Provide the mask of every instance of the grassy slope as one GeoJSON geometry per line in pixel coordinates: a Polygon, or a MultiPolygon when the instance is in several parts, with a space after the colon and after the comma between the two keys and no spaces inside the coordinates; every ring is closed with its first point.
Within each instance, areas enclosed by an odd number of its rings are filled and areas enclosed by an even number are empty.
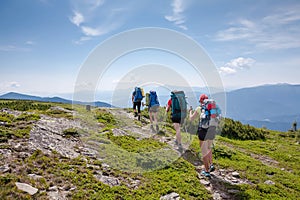
{"type": "Polygon", "coordinates": [[[239,171],[242,175],[253,183],[253,185],[244,185],[242,188],[243,192],[242,197],[252,199],[299,199],[300,195],[300,178],[299,180],[300,170],[299,164],[300,158],[300,146],[295,142],[295,138],[285,137],[285,134],[274,131],[270,131],[266,140],[245,141],[233,140],[221,137],[218,138],[218,147],[231,153],[231,159],[219,157],[216,163],[225,168],[231,168],[239,171]],[[276,185],[268,185],[263,182],[269,180],[273,181],[276,185]]]}
{"type": "MultiPolygon", "coordinates": [[[[10,165],[11,168],[18,168],[17,173],[10,173],[0,174],[0,199],[30,199],[30,196],[18,190],[14,184],[16,181],[28,183],[35,187],[39,188],[41,192],[34,196],[38,199],[46,199],[46,190],[53,185],[60,186],[75,186],[76,188],[69,197],[72,199],[159,199],[160,196],[173,192],[177,192],[185,199],[210,199],[211,195],[200,183],[194,166],[185,159],[180,158],[165,168],[143,173],[129,173],[111,169],[102,169],[100,161],[82,157],[71,159],[64,158],[54,152],[51,157],[43,155],[41,151],[37,151],[29,157],[25,158],[12,158],[10,165]],[[88,165],[98,166],[105,173],[119,178],[125,181],[119,186],[111,187],[100,182],[94,177],[96,169],[88,165]],[[137,189],[129,189],[126,185],[126,180],[131,180],[133,179],[142,181],[140,185],[137,189]],[[43,176],[43,179],[33,180],[28,177],[29,173],[34,173],[43,176]]],[[[294,142],[296,138],[286,137],[281,133],[271,131],[265,140],[243,141],[225,138],[219,136],[216,142],[215,161],[218,168],[237,170],[243,178],[250,180],[253,184],[231,185],[224,185],[229,189],[239,189],[238,199],[300,199],[300,184],[299,180],[300,170],[299,164],[300,154],[300,146],[294,142]],[[275,182],[275,185],[268,185],[264,183],[267,179],[275,182]],[[263,158],[271,158],[269,164],[263,164],[263,158]]],[[[133,137],[113,136],[110,134],[105,134],[102,139],[109,140],[115,144],[120,146],[128,151],[149,151],[149,149],[162,146],[165,144],[151,140],[136,141],[133,137]]],[[[108,123],[101,131],[109,131],[114,127],[118,126],[111,115],[102,110],[95,113],[97,120],[103,124],[108,123]]],[[[39,106],[29,110],[37,114],[47,114],[54,117],[71,117],[67,114],[61,113],[54,113],[48,110],[39,110],[39,106]]],[[[190,147],[191,152],[197,156],[199,148],[197,139],[194,139],[190,147]]],[[[68,109],[72,109],[70,105],[58,104],[47,104],[47,105],[64,107],[68,109]]],[[[0,144],[0,148],[5,149],[10,148],[4,139],[0,144]]],[[[17,120],[11,116],[2,116],[13,123],[17,120]]],[[[4,138],[8,136],[7,130],[2,130],[1,134],[4,138]]],[[[0,167],[6,163],[0,156],[0,167]]],[[[93,133],[92,137],[98,137],[99,134],[93,133]]],[[[79,106],[74,109],[85,109],[79,106]]],[[[173,135],[175,131],[170,131],[173,135]]],[[[29,136],[25,133],[25,138],[29,136]]],[[[47,103],[38,103],[44,105],[47,103]]]]}

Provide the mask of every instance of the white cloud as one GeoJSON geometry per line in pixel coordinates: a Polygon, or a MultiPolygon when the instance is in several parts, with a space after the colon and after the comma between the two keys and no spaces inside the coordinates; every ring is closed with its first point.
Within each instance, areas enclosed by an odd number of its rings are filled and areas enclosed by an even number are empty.
{"type": "Polygon", "coordinates": [[[184,5],[183,0],[173,0],[172,5],[171,3],[172,9],[172,15],[166,15],[165,18],[167,20],[174,23],[175,25],[184,30],[187,30],[187,27],[183,24],[185,24],[185,15],[184,17],[183,13],[185,9],[184,5]]]}
{"type": "Polygon", "coordinates": [[[27,52],[31,50],[32,49],[21,47],[20,47],[13,45],[3,45],[1,46],[0,44],[0,51],[9,52],[27,52]]]}
{"type": "Polygon", "coordinates": [[[282,8],[277,11],[278,12],[267,16],[262,19],[265,23],[279,24],[280,25],[289,24],[300,20],[300,14],[299,12],[300,6],[295,6],[297,7],[289,8],[282,8]]]}
{"type": "Polygon", "coordinates": [[[283,8],[263,17],[251,20],[247,19],[240,19],[230,23],[227,29],[217,32],[216,37],[216,41],[245,41],[257,48],[268,50],[287,49],[300,47],[300,25],[299,27],[300,19],[300,15],[299,11],[300,7],[295,7],[283,8]]]}
{"type": "Polygon", "coordinates": [[[82,39],[86,39],[89,37],[99,36],[103,35],[111,31],[112,30],[114,30],[118,25],[114,23],[111,24],[104,27],[106,28],[102,28],[102,26],[100,26],[96,28],[94,28],[86,26],[81,26],[81,29],[83,33],[87,36],[89,36],[87,37],[82,37],[82,39]]]}
{"type": "Polygon", "coordinates": [[[235,74],[236,72],[236,70],[232,68],[228,67],[220,67],[219,73],[220,72],[222,74],[227,74],[225,75],[231,74],[235,74]]]}
{"type": "Polygon", "coordinates": [[[103,0],[94,0],[93,3],[93,5],[92,5],[94,9],[104,4],[105,1],[103,0]]]}
{"type": "Polygon", "coordinates": [[[83,33],[88,36],[98,36],[102,34],[101,31],[95,28],[88,27],[86,26],[82,26],[81,28],[83,33]]]}
{"type": "Polygon", "coordinates": [[[121,26],[129,11],[125,8],[130,5],[124,5],[123,3],[105,4],[105,0],[96,0],[92,1],[76,1],[72,2],[74,11],[73,12],[73,16],[69,18],[70,22],[77,26],[81,31],[83,35],[79,39],[73,40],[73,44],[82,44],[86,41],[90,40],[94,37],[101,36],[110,32],[121,26]]]}
{"type": "Polygon", "coordinates": [[[80,38],[80,39],[72,42],[75,44],[82,44],[86,41],[88,41],[92,39],[91,37],[84,36],[80,38]]]}
{"type": "Polygon", "coordinates": [[[0,90],[6,91],[10,91],[17,88],[21,87],[21,86],[18,82],[14,81],[10,81],[12,82],[4,82],[0,83],[0,90]]]}
{"type": "Polygon", "coordinates": [[[234,74],[241,70],[245,69],[249,69],[255,62],[255,60],[251,58],[246,58],[240,57],[233,59],[227,63],[223,66],[219,68],[219,72],[222,74],[226,75],[230,74],[234,74]]]}
{"type": "Polygon", "coordinates": [[[82,23],[84,22],[84,17],[80,12],[76,11],[74,11],[74,16],[73,16],[69,18],[72,23],[79,27],[81,24],[82,23]]]}
{"type": "Polygon", "coordinates": [[[20,86],[21,85],[17,82],[12,82],[8,83],[8,86],[11,88],[19,88],[20,86]]]}
{"type": "Polygon", "coordinates": [[[29,40],[24,43],[27,45],[33,45],[37,44],[33,41],[29,40]]]}

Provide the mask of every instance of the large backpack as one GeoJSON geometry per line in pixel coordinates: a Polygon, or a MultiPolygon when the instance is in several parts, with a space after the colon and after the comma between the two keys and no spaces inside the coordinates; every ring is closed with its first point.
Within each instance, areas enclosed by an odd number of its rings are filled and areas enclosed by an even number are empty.
{"type": "Polygon", "coordinates": [[[138,87],[136,87],[135,90],[134,102],[142,101],[142,100],[144,97],[144,92],[142,88],[138,87]]]}
{"type": "Polygon", "coordinates": [[[172,105],[171,103],[172,113],[172,117],[177,118],[185,119],[187,114],[187,105],[185,93],[182,91],[177,91],[175,92],[171,92],[171,97],[172,105]]]}
{"type": "Polygon", "coordinates": [[[212,99],[206,99],[205,98],[204,103],[201,107],[201,111],[202,109],[204,112],[204,118],[201,118],[200,122],[200,126],[203,128],[208,128],[212,126],[217,127],[219,123],[221,115],[221,111],[214,100],[212,99]]]}
{"type": "Polygon", "coordinates": [[[149,107],[155,106],[156,105],[160,105],[158,100],[157,93],[154,91],[150,91],[149,98],[149,107]]]}

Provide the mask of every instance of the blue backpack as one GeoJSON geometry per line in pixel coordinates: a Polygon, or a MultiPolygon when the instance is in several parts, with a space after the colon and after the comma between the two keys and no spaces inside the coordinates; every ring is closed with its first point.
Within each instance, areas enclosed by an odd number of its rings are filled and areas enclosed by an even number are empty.
{"type": "Polygon", "coordinates": [[[135,90],[134,102],[137,102],[142,101],[143,97],[144,97],[143,94],[142,89],[140,87],[136,87],[135,90]]]}
{"type": "Polygon", "coordinates": [[[160,104],[158,100],[157,93],[154,91],[150,91],[149,98],[149,107],[151,107],[157,105],[159,106],[160,104]]]}
{"type": "Polygon", "coordinates": [[[202,118],[200,122],[200,126],[203,128],[207,128],[211,126],[218,126],[220,119],[221,115],[221,111],[217,104],[216,103],[213,99],[206,99],[205,98],[204,103],[201,107],[202,110],[204,110],[205,118],[202,118]]]}

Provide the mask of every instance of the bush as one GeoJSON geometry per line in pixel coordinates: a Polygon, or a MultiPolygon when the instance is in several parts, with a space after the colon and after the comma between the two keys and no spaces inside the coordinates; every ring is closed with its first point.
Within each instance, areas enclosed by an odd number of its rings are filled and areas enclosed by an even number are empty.
{"type": "Polygon", "coordinates": [[[40,118],[40,116],[36,114],[30,114],[24,113],[18,116],[18,117],[13,120],[17,121],[38,121],[40,118]]]}
{"type": "Polygon", "coordinates": [[[10,114],[4,113],[1,112],[0,115],[0,122],[2,122],[11,123],[14,118],[14,116],[10,114]]]}
{"type": "Polygon", "coordinates": [[[78,137],[80,135],[80,131],[74,128],[69,128],[65,130],[64,129],[63,133],[65,137],[69,137],[73,136],[74,137],[78,137]]]}
{"type": "Polygon", "coordinates": [[[72,119],[73,117],[73,115],[69,113],[62,110],[60,110],[52,109],[54,110],[50,109],[52,110],[47,110],[45,114],[46,114],[52,117],[59,118],[65,118],[72,119]]]}
{"type": "Polygon", "coordinates": [[[0,102],[0,109],[6,108],[14,110],[22,111],[35,110],[46,110],[50,108],[52,106],[48,104],[37,103],[33,101],[23,100],[16,100],[14,101],[8,101],[0,102]]]}
{"type": "Polygon", "coordinates": [[[98,109],[97,111],[96,109],[96,116],[95,116],[98,121],[98,122],[108,125],[115,125],[117,123],[113,115],[114,114],[112,114],[107,111],[102,109],[98,109]]]}
{"type": "Polygon", "coordinates": [[[265,135],[269,132],[267,130],[263,129],[259,129],[249,125],[243,125],[241,122],[232,120],[232,119],[224,118],[222,124],[223,122],[223,124],[221,132],[221,136],[222,136],[233,139],[246,140],[252,140],[265,139],[265,135]]]}

